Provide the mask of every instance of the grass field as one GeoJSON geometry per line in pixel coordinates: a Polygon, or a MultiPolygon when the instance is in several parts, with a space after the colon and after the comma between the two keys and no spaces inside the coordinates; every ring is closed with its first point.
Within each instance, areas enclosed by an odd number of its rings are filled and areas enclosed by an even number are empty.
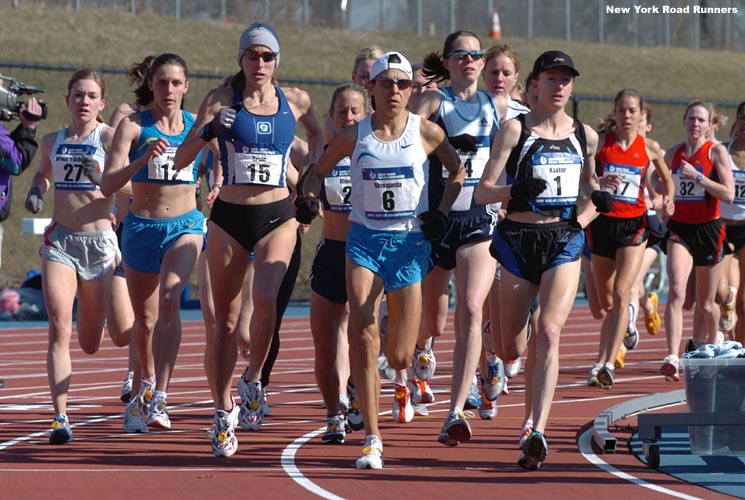
{"type": "MultiPolygon", "coordinates": [[[[126,70],[131,63],[153,53],[176,52],[186,59],[192,73],[207,73],[226,76],[237,71],[237,42],[245,26],[207,21],[178,20],[153,16],[132,16],[126,13],[89,9],[79,11],[25,7],[14,9],[6,2],[0,7],[2,60],[6,62],[56,66],[107,68],[126,70]]],[[[611,96],[623,87],[634,87],[646,98],[668,98],[684,100],[703,98],[722,103],[739,102],[745,94],[740,88],[745,67],[742,54],[667,48],[639,48],[537,39],[503,39],[523,58],[523,80],[536,56],[545,50],[558,48],[571,54],[581,74],[574,90],[578,96],[611,96]]],[[[277,78],[337,82],[350,78],[352,60],[360,48],[374,44],[401,51],[413,61],[421,59],[428,51],[440,51],[445,37],[335,31],[295,25],[276,25],[283,51],[277,78]]],[[[38,162],[38,157],[27,172],[15,181],[12,215],[4,224],[3,266],[0,272],[0,287],[18,285],[29,268],[39,267],[39,237],[21,234],[21,220],[28,215],[23,206],[26,191],[38,162]]],[[[50,106],[49,118],[40,126],[38,139],[64,125],[68,115],[64,102],[67,81],[72,71],[3,68],[0,63],[2,73],[45,89],[44,99],[50,106]]],[[[653,136],[668,147],[683,139],[681,104],[654,106],[656,127],[653,136]]],[[[106,76],[108,114],[119,102],[133,100],[125,74],[110,74],[106,76]]],[[[579,99],[579,118],[591,124],[612,109],[607,99],[579,99]]],[[[296,298],[308,297],[307,271],[318,236],[315,230],[304,242],[303,266],[295,293],[296,298]]],[[[192,78],[186,108],[195,111],[207,91],[219,83],[219,78],[192,78]]],[[[311,93],[316,113],[321,121],[326,111],[333,86],[316,83],[301,86],[311,93]]],[[[51,217],[52,201],[50,195],[40,216],[51,217]]],[[[487,48],[489,20],[485,18],[482,43],[487,48]]],[[[734,109],[724,107],[722,111],[733,119],[734,109]]],[[[726,137],[727,128],[719,134],[721,140],[726,137]]]]}

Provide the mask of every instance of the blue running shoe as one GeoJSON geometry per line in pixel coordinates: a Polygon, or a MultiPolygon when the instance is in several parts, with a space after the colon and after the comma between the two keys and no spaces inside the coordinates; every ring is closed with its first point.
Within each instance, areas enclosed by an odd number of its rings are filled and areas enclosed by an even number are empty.
{"type": "Polygon", "coordinates": [[[54,445],[61,444],[74,440],[73,433],[66,414],[56,415],[52,423],[52,429],[49,440],[49,443],[54,445]]]}
{"type": "Polygon", "coordinates": [[[533,430],[523,445],[523,452],[518,461],[518,465],[523,468],[529,470],[537,470],[546,459],[548,454],[548,445],[544,436],[541,432],[533,430]]]}

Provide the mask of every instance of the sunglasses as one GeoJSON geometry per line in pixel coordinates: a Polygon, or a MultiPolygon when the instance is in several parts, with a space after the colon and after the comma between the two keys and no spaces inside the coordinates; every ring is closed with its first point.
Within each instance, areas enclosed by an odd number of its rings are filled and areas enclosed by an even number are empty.
{"type": "Polygon", "coordinates": [[[476,61],[482,59],[484,56],[484,52],[481,50],[452,50],[448,55],[448,57],[455,57],[459,59],[459,61],[465,61],[468,56],[470,56],[472,60],[476,61]]]}
{"type": "Polygon", "coordinates": [[[261,53],[253,51],[247,50],[244,54],[247,59],[251,61],[257,61],[261,59],[266,63],[272,62],[277,59],[278,53],[272,52],[267,52],[261,53]]]}
{"type": "Polygon", "coordinates": [[[388,77],[377,77],[372,81],[378,83],[382,88],[387,89],[391,89],[395,83],[399,90],[406,90],[410,88],[412,84],[412,81],[408,79],[395,79],[388,77]]]}

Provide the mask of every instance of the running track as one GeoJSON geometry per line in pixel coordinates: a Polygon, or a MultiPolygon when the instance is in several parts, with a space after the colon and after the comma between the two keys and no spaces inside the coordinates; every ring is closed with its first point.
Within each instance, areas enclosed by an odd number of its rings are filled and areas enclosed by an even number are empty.
{"type": "MultiPolygon", "coordinates": [[[[62,446],[47,445],[52,412],[45,370],[46,328],[17,328],[0,330],[0,376],[7,384],[0,392],[0,499],[129,499],[146,496],[159,499],[260,498],[385,498],[419,497],[432,498],[487,498],[504,495],[511,500],[562,498],[726,498],[719,494],[649,469],[626,449],[635,418],[610,427],[619,440],[617,454],[601,454],[590,445],[588,427],[598,413],[623,401],[643,395],[682,388],[684,384],[668,384],[657,372],[665,352],[663,335],[648,337],[640,321],[642,337],[639,347],[627,356],[626,368],[617,372],[617,383],[611,391],[585,387],[587,373],[596,352],[599,324],[584,306],[576,306],[562,335],[560,382],[546,435],[550,446],[549,458],[539,472],[527,472],[517,467],[517,443],[523,412],[523,373],[510,382],[510,393],[499,398],[500,409],[495,421],[470,418],[474,439],[455,448],[443,447],[436,440],[447,406],[453,342],[452,331],[437,341],[438,371],[434,383],[437,402],[430,406],[430,414],[407,424],[395,424],[388,415],[381,418],[385,452],[384,471],[357,471],[352,467],[364,441],[362,432],[352,433],[343,446],[321,445],[320,434],[326,423],[313,376],[313,351],[307,318],[285,318],[282,329],[282,346],[268,393],[273,414],[258,433],[239,431],[239,451],[229,459],[213,457],[205,433],[213,414],[202,366],[204,335],[200,322],[185,322],[183,340],[168,398],[173,431],[131,435],[121,433],[123,404],[119,400],[120,385],[126,369],[126,349],[115,348],[107,337],[97,356],[84,356],[73,338],[73,375],[68,414],[74,426],[75,441],[62,446]]],[[[384,382],[381,410],[390,409],[392,385],[384,382]]]]}

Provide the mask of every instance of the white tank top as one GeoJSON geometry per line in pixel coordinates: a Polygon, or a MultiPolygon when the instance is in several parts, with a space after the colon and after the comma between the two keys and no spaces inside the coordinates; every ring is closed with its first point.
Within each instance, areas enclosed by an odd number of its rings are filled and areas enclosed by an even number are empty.
{"type": "Polygon", "coordinates": [[[358,123],[358,140],[351,158],[350,174],[352,185],[350,220],[373,230],[404,232],[405,231],[420,232],[420,222],[415,216],[428,210],[427,189],[428,173],[425,167],[426,155],[421,143],[420,126],[420,117],[409,112],[406,128],[398,139],[391,141],[382,141],[375,136],[371,127],[371,116],[358,123]]]}
{"type": "Polygon", "coordinates": [[[97,161],[102,170],[106,159],[106,154],[101,141],[102,132],[109,126],[101,122],[90,135],[80,142],[69,142],[66,137],[67,128],[59,129],[50,156],[53,169],[55,190],[84,191],[93,191],[100,188],[92,183],[83,173],[83,167],[82,160],[83,156],[90,155],[97,161]]]}
{"type": "Polygon", "coordinates": [[[733,141],[730,141],[727,146],[727,149],[733,174],[735,186],[735,196],[732,204],[720,202],[720,217],[724,219],[741,221],[745,220],[745,170],[739,168],[732,159],[731,152],[733,141]]]}

